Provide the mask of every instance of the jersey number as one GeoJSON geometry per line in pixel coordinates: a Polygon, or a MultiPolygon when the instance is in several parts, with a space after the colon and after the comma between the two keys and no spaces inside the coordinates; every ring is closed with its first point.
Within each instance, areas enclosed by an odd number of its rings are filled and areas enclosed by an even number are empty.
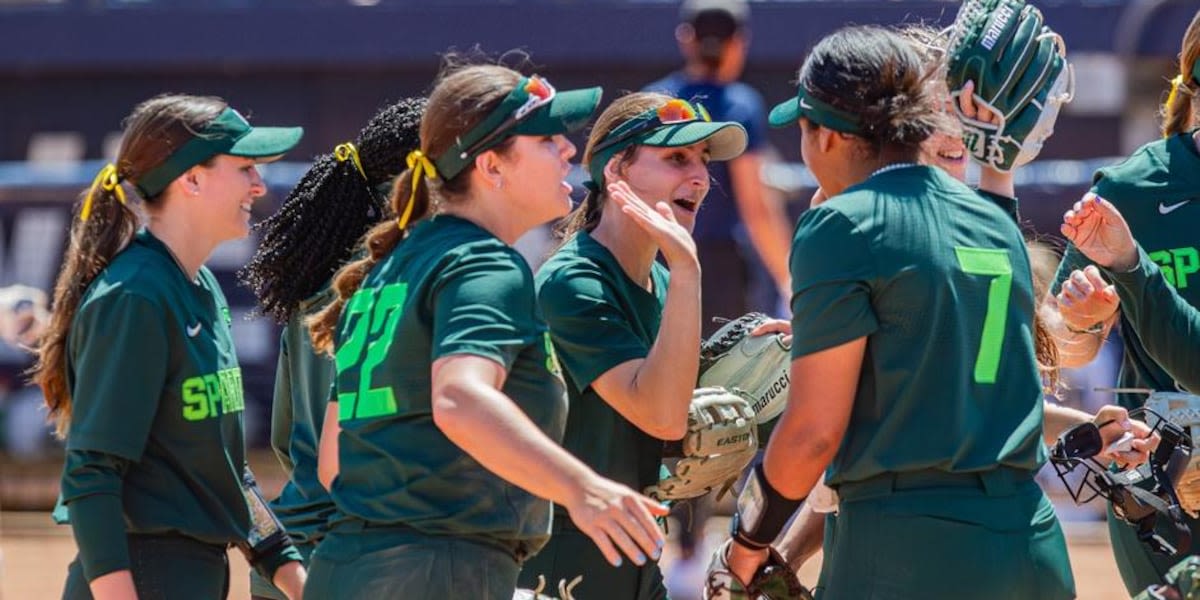
{"type": "Polygon", "coordinates": [[[960,268],[967,274],[991,276],[986,314],[979,348],[974,366],[974,381],[983,384],[995,384],[999,368],[1012,284],[1012,268],[1008,252],[1004,250],[960,247],[956,247],[955,251],[960,268]]]}
{"type": "Polygon", "coordinates": [[[338,393],[338,406],[339,421],[382,416],[396,413],[398,409],[393,390],[390,386],[371,387],[373,371],[382,363],[394,339],[394,333],[402,313],[403,305],[407,295],[407,284],[397,283],[377,288],[360,289],[352,296],[345,309],[346,339],[334,353],[339,383],[345,371],[356,369],[358,373],[358,386],[356,391],[338,393]]]}

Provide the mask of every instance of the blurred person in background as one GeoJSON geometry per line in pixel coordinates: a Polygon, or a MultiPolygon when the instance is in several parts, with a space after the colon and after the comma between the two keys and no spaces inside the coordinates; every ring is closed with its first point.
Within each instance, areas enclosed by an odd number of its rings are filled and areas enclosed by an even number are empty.
{"type": "Polygon", "coordinates": [[[750,37],[749,24],[750,10],[746,0],[684,0],[675,36],[685,63],[682,69],[644,87],[644,91],[659,92],[703,105],[714,120],[738,122],[748,132],[747,152],[726,163],[714,163],[710,170],[713,183],[703,209],[697,214],[694,237],[705,274],[702,283],[702,334],[708,336],[720,326],[713,317],[732,319],[754,310],[778,315],[780,300],[790,296],[790,278],[787,265],[792,226],[781,202],[768,191],[761,178],[762,157],[767,148],[766,111],[760,93],[741,81],[750,37]]]}

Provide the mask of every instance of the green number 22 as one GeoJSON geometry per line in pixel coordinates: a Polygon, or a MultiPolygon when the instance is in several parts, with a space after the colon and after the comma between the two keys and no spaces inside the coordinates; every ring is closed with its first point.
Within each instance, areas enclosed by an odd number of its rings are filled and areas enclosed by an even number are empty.
{"type": "Polygon", "coordinates": [[[377,288],[364,288],[354,293],[344,310],[346,340],[336,351],[335,357],[338,379],[348,370],[358,369],[358,388],[354,391],[338,393],[339,421],[395,414],[398,410],[393,389],[389,386],[371,387],[372,372],[382,363],[394,339],[395,329],[399,321],[407,294],[407,284],[397,283],[377,288]]]}
{"type": "Polygon", "coordinates": [[[974,372],[974,382],[985,384],[995,384],[1001,356],[1013,277],[1011,263],[1007,250],[955,247],[955,251],[961,270],[969,274],[990,276],[994,277],[990,282],[987,307],[980,344],[975,363],[974,372]]]}

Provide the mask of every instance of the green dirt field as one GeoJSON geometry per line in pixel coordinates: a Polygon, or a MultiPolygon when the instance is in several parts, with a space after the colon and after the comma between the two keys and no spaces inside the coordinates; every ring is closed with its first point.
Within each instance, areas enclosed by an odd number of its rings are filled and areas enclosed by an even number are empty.
{"type": "MultiPolygon", "coordinates": [[[[59,597],[67,565],[74,555],[74,547],[69,528],[52,526],[46,513],[24,512],[7,512],[0,516],[0,548],[3,552],[3,565],[0,569],[0,597],[4,600],[46,600],[59,597]]],[[[1079,598],[1083,600],[1113,600],[1127,598],[1112,559],[1103,522],[1075,522],[1066,524],[1079,598]]],[[[235,552],[230,557],[233,584],[230,599],[248,599],[247,571],[244,560],[235,552]]],[[[807,564],[802,574],[802,581],[813,582],[820,562],[816,559],[807,564]]],[[[669,569],[672,557],[669,553],[664,558],[664,567],[669,569]]],[[[578,600],[596,600],[582,597],[578,600]]]]}

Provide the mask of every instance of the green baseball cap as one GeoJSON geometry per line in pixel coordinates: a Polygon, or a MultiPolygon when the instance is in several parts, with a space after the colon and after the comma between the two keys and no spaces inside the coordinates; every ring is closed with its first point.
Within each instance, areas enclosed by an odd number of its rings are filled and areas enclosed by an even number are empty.
{"type": "Polygon", "coordinates": [[[611,158],[623,150],[633,145],[641,145],[657,147],[681,147],[709,141],[710,160],[721,161],[729,160],[743,154],[748,144],[747,131],[737,122],[713,122],[703,106],[678,99],[672,99],[663,105],[646,111],[618,125],[593,148],[591,160],[588,166],[592,181],[598,186],[604,186],[603,168],[611,158]]]}
{"type": "Polygon", "coordinates": [[[303,135],[303,127],[252,127],[242,115],[230,107],[226,107],[221,113],[169,156],[163,162],[136,179],[134,186],[143,198],[150,198],[158,195],[173,181],[193,166],[219,154],[254,158],[266,162],[278,159],[297,144],[303,135]]]}
{"type": "Polygon", "coordinates": [[[817,124],[844,133],[862,133],[861,119],[856,115],[837,108],[815,97],[806,90],[802,85],[798,85],[796,97],[790,99],[777,105],[770,111],[769,118],[770,125],[775,128],[786,127],[796,123],[800,117],[804,117],[817,124]]]}
{"type": "Polygon", "coordinates": [[[438,177],[449,180],[462,172],[475,157],[514,135],[530,135],[539,136],[563,134],[579,130],[587,124],[598,105],[603,91],[598,87],[559,92],[545,79],[535,75],[520,80],[516,86],[484,120],[457,140],[455,144],[434,160],[438,177]]]}

